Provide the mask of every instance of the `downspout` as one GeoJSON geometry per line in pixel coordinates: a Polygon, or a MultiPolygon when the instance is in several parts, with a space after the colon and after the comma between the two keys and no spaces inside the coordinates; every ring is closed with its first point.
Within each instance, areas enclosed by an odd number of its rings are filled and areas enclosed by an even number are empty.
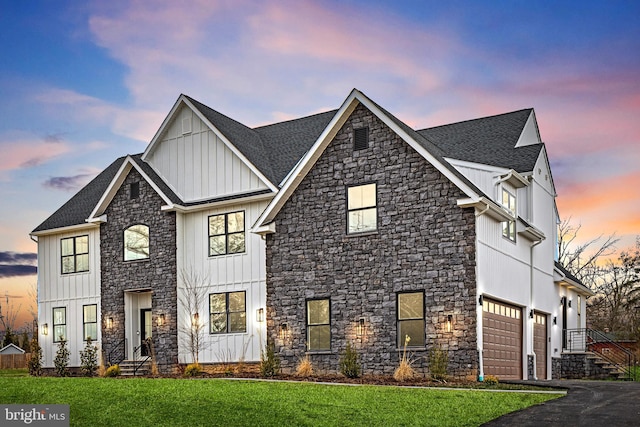
{"type": "MultiPolygon", "coordinates": [[[[534,283],[534,248],[543,241],[539,240],[530,244],[530,310],[533,311],[534,283]]],[[[536,367],[537,357],[535,351],[532,351],[533,357],[533,364],[534,380],[537,380],[537,371],[536,367]]],[[[534,348],[533,343],[533,333],[535,318],[530,320],[531,324],[529,328],[529,331],[531,339],[532,349],[534,348]]],[[[545,359],[546,361],[546,354],[545,359]]]]}

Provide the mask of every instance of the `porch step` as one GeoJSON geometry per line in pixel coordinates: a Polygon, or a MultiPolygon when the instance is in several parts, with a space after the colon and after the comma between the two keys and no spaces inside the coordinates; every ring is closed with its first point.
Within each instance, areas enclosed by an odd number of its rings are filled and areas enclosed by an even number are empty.
{"type": "Polygon", "coordinates": [[[149,375],[151,370],[151,360],[149,359],[144,362],[140,360],[135,361],[133,360],[124,360],[119,364],[120,370],[122,376],[142,376],[149,375]],[[137,371],[135,370],[137,366],[137,371]]]}

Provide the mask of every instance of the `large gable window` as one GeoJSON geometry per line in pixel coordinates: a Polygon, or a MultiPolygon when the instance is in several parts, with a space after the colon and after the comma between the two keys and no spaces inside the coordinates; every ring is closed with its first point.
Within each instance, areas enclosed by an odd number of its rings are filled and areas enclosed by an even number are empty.
{"type": "MultiPolygon", "coordinates": [[[[502,203],[503,207],[509,211],[515,219],[516,213],[516,197],[510,192],[503,188],[502,191],[502,203]]],[[[510,220],[502,223],[502,236],[514,242],[515,242],[516,238],[516,227],[515,220],[510,220]]]]}
{"type": "Polygon", "coordinates": [[[398,347],[403,347],[408,336],[409,339],[407,345],[411,347],[423,347],[425,344],[425,327],[424,304],[424,292],[397,293],[397,314],[398,336],[398,347]]]}
{"type": "Polygon", "coordinates": [[[234,292],[210,294],[210,334],[237,333],[246,332],[246,291],[240,291],[234,292]]]}
{"type": "Polygon", "coordinates": [[[66,307],[57,307],[53,309],[53,322],[54,342],[66,341],[67,337],[66,322],[66,307]]]}
{"type": "Polygon", "coordinates": [[[87,235],[81,236],[61,239],[61,256],[62,274],[76,273],[89,271],[89,238],[87,235]]]}
{"type": "Polygon", "coordinates": [[[124,260],[127,261],[145,259],[149,258],[149,226],[138,224],[127,228],[124,232],[124,260]]]}
{"type": "Polygon", "coordinates": [[[209,216],[209,256],[215,256],[245,252],[245,232],[244,211],[235,212],[209,216]]]}
{"type": "Polygon", "coordinates": [[[309,351],[325,351],[331,349],[330,312],[330,299],[316,299],[307,301],[307,347],[309,351]]]}
{"type": "Polygon", "coordinates": [[[374,183],[365,185],[349,187],[347,190],[347,195],[348,225],[347,230],[349,234],[373,231],[377,229],[376,185],[374,183]]]}

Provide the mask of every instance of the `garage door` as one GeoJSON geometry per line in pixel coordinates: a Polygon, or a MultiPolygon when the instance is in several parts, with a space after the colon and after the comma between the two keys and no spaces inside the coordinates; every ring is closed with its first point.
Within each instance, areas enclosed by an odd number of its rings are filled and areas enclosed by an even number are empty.
{"type": "Polygon", "coordinates": [[[547,317],[545,314],[541,314],[535,313],[534,332],[534,351],[536,355],[536,373],[538,379],[547,379],[547,345],[548,341],[547,336],[547,327],[546,323],[547,317]]]}
{"type": "Polygon", "coordinates": [[[518,307],[496,301],[484,299],[483,304],[483,362],[485,375],[494,375],[501,379],[522,379],[522,310],[518,307]]]}

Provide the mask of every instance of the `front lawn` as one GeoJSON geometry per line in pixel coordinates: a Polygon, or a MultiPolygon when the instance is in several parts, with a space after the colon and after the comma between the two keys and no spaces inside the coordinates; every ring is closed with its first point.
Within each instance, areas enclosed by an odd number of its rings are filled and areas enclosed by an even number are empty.
{"type": "Polygon", "coordinates": [[[504,414],[562,396],[551,394],[455,390],[440,390],[425,388],[407,388],[376,386],[353,386],[304,383],[246,381],[215,379],[195,379],[191,380],[135,378],[129,379],[92,378],[12,377],[0,376],[0,403],[43,404],[71,404],[71,425],[110,426],[187,426],[210,425],[242,426],[323,425],[355,425],[378,426],[403,425],[446,426],[476,426],[504,414]]]}

